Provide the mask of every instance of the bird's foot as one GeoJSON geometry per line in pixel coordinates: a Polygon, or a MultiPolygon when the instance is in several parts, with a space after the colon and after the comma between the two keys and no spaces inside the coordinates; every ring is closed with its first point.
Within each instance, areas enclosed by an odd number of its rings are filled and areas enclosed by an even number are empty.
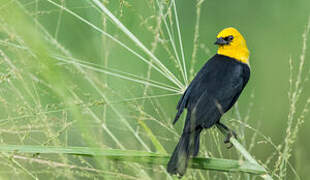
{"type": "Polygon", "coordinates": [[[233,137],[237,139],[237,135],[234,131],[230,130],[226,137],[224,141],[225,144],[227,144],[229,145],[225,148],[229,149],[233,147],[233,145],[230,141],[231,137],[233,137]]]}

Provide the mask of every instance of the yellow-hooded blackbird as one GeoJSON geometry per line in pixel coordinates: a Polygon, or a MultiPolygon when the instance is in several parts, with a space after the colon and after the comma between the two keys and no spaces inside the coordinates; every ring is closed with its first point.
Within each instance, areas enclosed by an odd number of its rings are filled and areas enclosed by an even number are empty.
{"type": "Polygon", "coordinates": [[[184,175],[186,171],[188,161],[190,157],[198,156],[199,148],[200,134],[203,129],[207,129],[215,125],[220,128],[227,130],[229,132],[224,142],[226,143],[230,143],[230,138],[237,135],[233,131],[220,122],[221,116],[231,108],[234,104],[250,78],[249,57],[249,52],[244,38],[235,28],[229,27],[219,32],[215,44],[219,46],[217,53],[209,60],[205,64],[192,81],[180,99],[177,106],[178,111],[174,120],[173,125],[177,121],[185,108],[188,110],[182,135],[171,157],[166,170],[171,174],[176,174],[180,176],[184,175]]]}

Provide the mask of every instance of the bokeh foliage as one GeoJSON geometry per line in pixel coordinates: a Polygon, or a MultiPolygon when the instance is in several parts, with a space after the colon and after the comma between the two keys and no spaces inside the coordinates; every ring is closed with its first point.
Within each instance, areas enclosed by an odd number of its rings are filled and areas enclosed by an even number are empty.
{"type": "MultiPolygon", "coordinates": [[[[173,127],[171,124],[181,89],[149,65],[90,25],[90,23],[117,39],[149,61],[155,62],[125,34],[90,0],[0,0],[0,140],[1,144],[56,146],[85,146],[112,149],[139,150],[164,153],[170,153],[176,144],[183,126],[183,119],[173,127]],[[176,91],[158,88],[147,83],[150,79],[161,83],[170,88],[175,87],[176,91]],[[144,79],[142,84],[127,79],[144,79]],[[124,73],[131,73],[137,77],[124,73]]],[[[283,144],[287,136],[288,116],[291,111],[291,103],[288,99],[290,74],[294,77],[292,84],[297,80],[299,64],[304,40],[303,34],[310,17],[309,2],[305,0],[291,1],[287,0],[277,1],[232,1],[228,0],[218,1],[199,0],[195,1],[177,0],[176,4],[182,39],[187,72],[189,80],[217,50],[213,44],[217,32],[228,26],[236,27],[245,36],[250,50],[251,78],[238,103],[238,108],[234,108],[223,118],[223,122],[234,128],[240,135],[240,140],[251,153],[274,174],[276,179],[281,178],[277,161],[283,154],[277,153],[270,141],[276,146],[283,144]],[[289,59],[292,59],[292,74],[289,59]],[[200,18],[198,27],[196,19],[200,18]]],[[[103,158],[97,158],[60,155],[36,155],[32,156],[1,153],[0,174],[2,179],[13,177],[25,179],[40,178],[90,178],[99,177],[124,179],[147,178],[169,178],[161,166],[142,166],[137,164],[111,161],[103,158]]],[[[163,13],[168,13],[166,18],[180,59],[182,54],[178,38],[178,31],[173,10],[172,1],[140,0],[104,0],[104,5],[185,85],[157,3],[163,7],[163,13]]],[[[294,170],[287,164],[287,179],[296,178],[295,170],[302,180],[309,175],[310,145],[308,140],[309,116],[305,116],[291,153],[290,163],[294,170]]],[[[229,159],[240,159],[240,155],[234,150],[225,150],[222,136],[215,128],[202,134],[202,145],[200,156],[210,156],[229,159]]],[[[307,82],[310,56],[306,48],[303,70],[301,87],[303,91],[296,105],[294,125],[310,95],[310,86],[307,82]]],[[[231,174],[197,170],[188,172],[186,178],[201,179],[215,178],[238,179],[254,178],[243,174],[231,174]]],[[[277,150],[282,151],[283,146],[277,150]]]]}

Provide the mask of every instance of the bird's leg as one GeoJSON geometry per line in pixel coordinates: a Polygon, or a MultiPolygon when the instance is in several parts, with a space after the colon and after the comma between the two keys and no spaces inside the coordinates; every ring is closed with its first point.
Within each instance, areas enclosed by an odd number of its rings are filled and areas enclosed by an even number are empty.
{"type": "Polygon", "coordinates": [[[230,138],[233,137],[235,137],[237,140],[237,135],[234,131],[230,129],[225,125],[219,122],[216,123],[217,128],[221,129],[219,130],[225,133],[223,134],[226,134],[226,137],[224,141],[225,144],[230,144],[227,147],[228,150],[230,148],[234,145],[230,142],[230,138]]]}

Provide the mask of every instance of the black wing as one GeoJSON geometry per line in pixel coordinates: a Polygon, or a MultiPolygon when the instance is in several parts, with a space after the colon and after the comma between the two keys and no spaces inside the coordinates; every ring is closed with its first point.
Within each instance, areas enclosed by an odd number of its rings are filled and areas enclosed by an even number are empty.
{"type": "Polygon", "coordinates": [[[177,108],[178,111],[173,122],[173,124],[175,124],[179,118],[182,113],[184,109],[184,107],[185,109],[187,105],[187,101],[191,91],[191,83],[183,94],[178,103],[177,108]]]}
{"type": "Polygon", "coordinates": [[[204,77],[208,74],[208,70],[212,68],[208,68],[206,67],[210,65],[208,64],[212,64],[212,59],[214,59],[215,56],[212,58],[208,61],[207,62],[197,74],[193,80],[187,88],[185,92],[183,94],[178,103],[177,108],[178,111],[173,122],[173,124],[175,124],[184,110],[184,108],[187,108],[188,101],[190,96],[191,96],[192,92],[192,87],[196,88],[197,90],[197,85],[199,85],[199,83],[203,78],[204,77]]]}
{"type": "Polygon", "coordinates": [[[240,95],[240,94],[247,83],[250,75],[250,71],[248,66],[233,59],[225,56],[217,55],[210,59],[200,71],[190,85],[188,89],[184,94],[180,101],[179,112],[182,112],[184,108],[188,108],[188,113],[191,113],[191,116],[188,120],[192,122],[186,122],[185,131],[191,131],[199,126],[200,127],[209,128],[218,121],[222,115],[232,107],[240,95]]]}
{"type": "Polygon", "coordinates": [[[219,121],[222,115],[230,109],[235,103],[239,97],[247,82],[249,78],[245,78],[244,79],[242,75],[238,77],[236,76],[230,78],[235,80],[235,82],[231,81],[224,84],[222,83],[218,83],[218,91],[215,93],[209,91],[205,91],[193,105],[191,108],[191,115],[190,122],[191,120],[191,125],[188,130],[192,131],[192,128],[197,128],[197,126],[208,128],[212,126],[219,121]]]}

